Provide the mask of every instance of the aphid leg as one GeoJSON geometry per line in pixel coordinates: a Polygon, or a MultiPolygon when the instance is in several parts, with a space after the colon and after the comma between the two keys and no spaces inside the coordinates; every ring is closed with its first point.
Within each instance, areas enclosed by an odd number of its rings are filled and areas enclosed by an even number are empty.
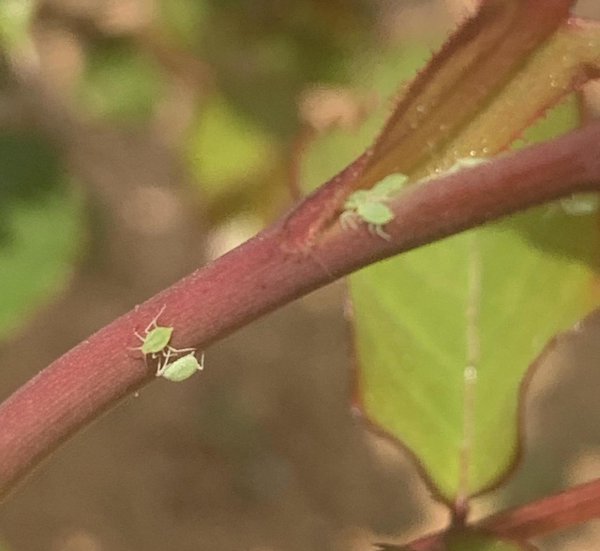
{"type": "MultiPolygon", "coordinates": [[[[164,358],[165,356],[164,350],[159,352],[154,352],[149,354],[152,359],[155,360],[159,358],[164,358]]],[[[147,356],[149,355],[145,355],[145,357],[147,356]]]]}
{"type": "Polygon", "coordinates": [[[180,355],[184,353],[187,353],[196,351],[196,349],[195,348],[191,348],[177,349],[169,345],[169,346],[166,347],[166,350],[174,356],[176,355],[180,355]]]}
{"type": "MultiPolygon", "coordinates": [[[[137,347],[128,347],[128,350],[131,351],[137,352],[142,350],[142,346],[143,344],[145,340],[145,339],[141,334],[136,331],[134,334],[140,341],[142,345],[141,345],[137,347]]],[[[144,361],[145,359],[146,358],[144,354],[144,361]]]]}
{"type": "Polygon", "coordinates": [[[369,231],[372,235],[376,235],[382,238],[387,241],[391,241],[391,236],[383,230],[383,226],[378,224],[370,224],[368,225],[369,231]]]}
{"type": "MultiPolygon", "coordinates": [[[[142,344],[144,341],[144,337],[136,331],[134,334],[140,341],[142,344]]],[[[137,346],[139,347],[128,347],[128,350],[131,351],[139,351],[141,350],[141,346],[137,346]]]]}
{"type": "Polygon", "coordinates": [[[157,377],[161,376],[169,364],[169,361],[172,356],[171,350],[167,350],[167,352],[162,354],[163,358],[158,362],[156,374],[157,377]]]}
{"type": "Polygon", "coordinates": [[[358,230],[357,216],[354,211],[346,211],[341,214],[339,218],[341,227],[345,230],[349,229],[354,230],[358,230]]]}
{"type": "Polygon", "coordinates": [[[160,377],[169,364],[169,360],[185,353],[194,352],[197,350],[195,348],[191,348],[177,349],[171,346],[167,346],[164,350],[150,354],[153,359],[159,359],[158,363],[156,375],[160,377]]]}

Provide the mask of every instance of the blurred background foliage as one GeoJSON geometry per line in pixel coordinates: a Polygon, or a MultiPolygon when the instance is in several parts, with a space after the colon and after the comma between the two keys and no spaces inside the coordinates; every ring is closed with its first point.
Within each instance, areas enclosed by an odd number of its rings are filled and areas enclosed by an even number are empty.
{"type": "MultiPolygon", "coordinates": [[[[43,117],[71,117],[78,124],[94,124],[153,133],[180,154],[195,190],[191,200],[201,202],[210,227],[244,212],[253,220],[250,232],[280,213],[290,201],[286,183],[296,140],[305,122],[298,105],[311,90],[345,86],[354,78],[357,59],[369,54],[378,40],[377,21],[383,6],[370,1],[268,0],[253,2],[212,0],[100,1],[4,0],[0,5],[0,82],[4,107],[0,144],[0,229],[3,278],[1,282],[12,298],[0,304],[0,329],[18,326],[18,320],[56,292],[60,281],[66,282],[83,247],[84,226],[99,219],[82,214],[81,208],[99,209],[76,198],[78,188],[89,199],[85,181],[76,182],[65,163],[70,161],[64,141],[43,117]],[[17,105],[21,88],[31,88],[40,93],[33,101],[56,101],[54,114],[42,113],[39,105],[17,105]],[[35,235],[41,236],[42,249],[35,244],[35,235]],[[61,231],[48,231],[61,225],[61,231]]],[[[354,109],[355,98],[349,97],[347,108],[354,109]]]]}
{"type": "MultiPolygon", "coordinates": [[[[68,281],[79,258],[97,254],[81,236],[102,234],[102,219],[109,216],[82,175],[75,142],[93,128],[108,128],[150,135],[180,158],[188,174],[186,203],[193,202],[203,213],[202,223],[208,231],[242,216],[242,233],[233,242],[254,231],[288,207],[301,179],[312,178],[297,171],[300,154],[316,135],[332,131],[332,141],[362,130],[366,144],[390,108],[381,99],[392,93],[402,75],[411,76],[443,36],[434,24],[415,41],[416,26],[401,41],[399,28],[411,28],[412,20],[426,17],[411,8],[428,2],[377,2],[370,0],[264,0],[253,2],[214,0],[129,0],[125,1],[7,0],[0,3],[0,83],[3,94],[0,146],[0,232],[5,280],[0,281],[13,298],[0,306],[0,333],[16,326],[68,281]],[[366,128],[360,125],[377,106],[386,105],[366,128]],[[41,235],[42,251],[33,241],[41,235]],[[65,131],[65,118],[73,125],[65,131]]],[[[348,155],[337,155],[335,142],[328,157],[331,167],[340,167],[348,155]]],[[[101,187],[118,187],[118,179],[101,187]]],[[[361,145],[352,136],[353,152],[361,145]]]]}

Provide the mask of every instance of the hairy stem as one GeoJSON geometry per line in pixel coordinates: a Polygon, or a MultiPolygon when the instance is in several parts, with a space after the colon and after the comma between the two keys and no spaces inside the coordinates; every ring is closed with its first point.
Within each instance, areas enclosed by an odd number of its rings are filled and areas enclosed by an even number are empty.
{"type": "Polygon", "coordinates": [[[175,328],[173,346],[180,347],[194,345],[203,348],[253,320],[333,280],[374,262],[544,202],[579,191],[600,189],[600,123],[595,123],[559,139],[499,158],[494,161],[410,188],[391,204],[396,218],[385,228],[392,238],[388,241],[372,235],[363,226],[357,231],[343,229],[335,217],[361,164],[360,160],[304,201],[288,215],[244,244],[205,267],[200,269],[113,322],[65,354],[19,389],[0,406],[0,494],[4,494],[57,446],[123,397],[154,378],[154,366],[146,367],[139,353],[130,351],[138,344],[134,332],[146,326],[164,305],[161,322],[175,328]]]}

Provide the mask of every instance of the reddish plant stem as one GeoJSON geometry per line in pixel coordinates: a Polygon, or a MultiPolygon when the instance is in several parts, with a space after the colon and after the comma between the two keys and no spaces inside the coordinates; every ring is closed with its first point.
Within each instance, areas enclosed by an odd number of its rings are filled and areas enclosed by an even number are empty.
{"type": "MultiPolygon", "coordinates": [[[[555,495],[521,506],[498,513],[480,520],[470,525],[471,529],[478,529],[500,538],[515,541],[522,541],[541,536],[569,527],[578,525],[600,517],[600,478],[593,481],[574,487],[555,495]]],[[[444,548],[443,543],[446,532],[439,532],[424,537],[404,545],[380,545],[380,550],[425,551],[437,551],[444,548]]]]}
{"type": "Polygon", "coordinates": [[[600,478],[588,483],[577,486],[553,496],[538,500],[532,503],[496,514],[477,522],[477,526],[502,537],[509,537],[515,539],[529,539],[533,537],[539,537],[552,532],[600,518],[600,478]]]}
{"type": "Polygon", "coordinates": [[[300,204],[292,213],[241,246],[187,277],[115,321],[68,352],[31,380],[0,405],[0,494],[6,494],[9,489],[62,442],[130,392],[153,379],[153,366],[146,368],[139,354],[129,349],[139,344],[133,332],[142,328],[166,305],[160,323],[174,327],[174,346],[181,347],[196,343],[200,349],[227,335],[237,328],[333,280],[371,263],[532,206],[578,191],[600,188],[600,121],[554,141],[539,145],[479,166],[410,188],[392,204],[396,218],[385,227],[391,238],[389,242],[372,235],[363,227],[356,231],[342,229],[333,216],[343,200],[342,188],[350,186],[352,175],[361,163],[360,159],[346,171],[349,176],[335,178],[300,204]],[[333,214],[324,218],[323,211],[333,214]]]}

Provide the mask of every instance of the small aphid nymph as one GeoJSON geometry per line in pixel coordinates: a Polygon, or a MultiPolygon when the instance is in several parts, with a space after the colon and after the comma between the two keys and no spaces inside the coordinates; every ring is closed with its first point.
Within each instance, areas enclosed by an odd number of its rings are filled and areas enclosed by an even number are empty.
{"type": "Polygon", "coordinates": [[[156,377],[162,377],[173,382],[180,382],[186,380],[198,371],[202,370],[204,366],[204,354],[202,354],[200,362],[198,360],[195,356],[194,351],[179,358],[174,361],[169,363],[170,356],[169,353],[166,354],[163,362],[159,366],[156,373],[156,377]]]}
{"type": "Polygon", "coordinates": [[[143,335],[135,331],[135,334],[141,342],[141,346],[131,349],[134,350],[139,350],[145,355],[151,355],[159,353],[166,349],[173,333],[173,327],[159,326],[157,322],[164,310],[166,306],[163,306],[157,315],[145,329],[143,335]]]}
{"type": "Polygon", "coordinates": [[[408,180],[407,175],[396,173],[387,176],[370,189],[366,190],[358,190],[349,195],[344,205],[344,210],[339,219],[343,227],[357,228],[356,217],[369,225],[369,231],[389,241],[390,236],[383,230],[383,226],[393,220],[394,216],[393,211],[385,203],[403,188],[408,180]]]}
{"type": "Polygon", "coordinates": [[[146,328],[143,334],[135,332],[136,337],[141,341],[141,346],[130,349],[140,351],[146,356],[150,355],[154,360],[160,355],[164,355],[168,350],[173,354],[188,352],[195,350],[191,348],[181,349],[176,349],[168,345],[175,329],[172,327],[158,325],[158,319],[162,314],[167,305],[164,305],[157,315],[146,328]]]}

